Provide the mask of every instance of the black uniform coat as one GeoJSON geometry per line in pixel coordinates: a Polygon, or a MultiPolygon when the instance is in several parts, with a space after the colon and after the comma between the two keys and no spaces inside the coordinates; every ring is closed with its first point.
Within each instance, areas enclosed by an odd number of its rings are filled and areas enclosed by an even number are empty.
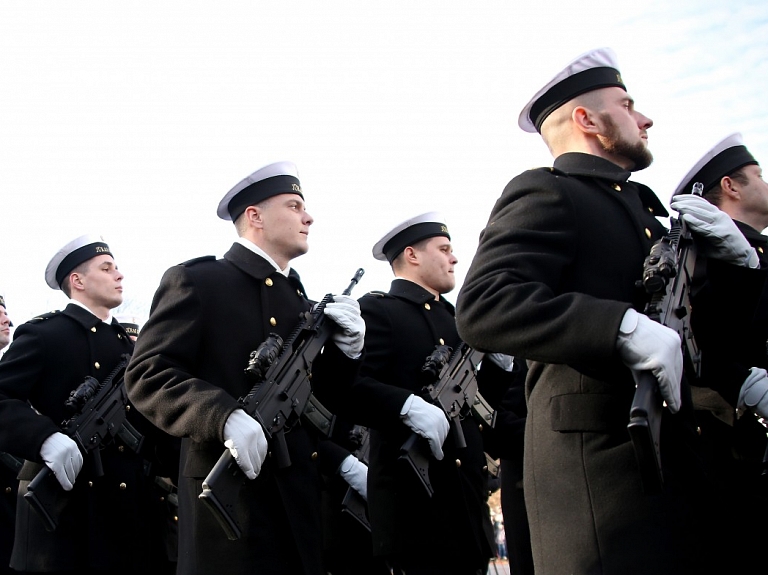
{"type": "Polygon", "coordinates": [[[326,560],[326,569],[334,575],[357,575],[361,573],[368,575],[390,575],[390,571],[383,559],[374,556],[369,523],[367,528],[351,512],[362,513],[367,517],[367,502],[360,496],[355,496],[351,503],[355,508],[351,510],[344,510],[343,503],[348,491],[352,489],[340,474],[340,468],[343,462],[350,454],[354,454],[361,462],[367,465],[367,457],[362,453],[366,450],[361,446],[362,434],[358,429],[364,429],[336,416],[333,424],[331,436],[318,444],[318,461],[324,481],[323,500],[323,515],[325,535],[324,551],[326,560]]]}
{"type": "MultiPolygon", "coordinates": [[[[554,167],[528,170],[511,181],[495,204],[457,301],[457,319],[460,336],[479,350],[500,352],[530,360],[527,379],[528,409],[525,433],[525,495],[537,575],[655,573],[685,573],[688,560],[681,522],[686,516],[680,497],[644,497],[633,450],[626,428],[635,383],[615,350],[621,318],[631,306],[642,312],[646,296],[635,283],[641,276],[644,258],[665,229],[655,217],[668,215],[650,188],[628,181],[630,173],[599,157],[580,153],[566,153],[556,159],[554,167]]],[[[662,451],[678,468],[666,470],[667,487],[675,486],[687,450],[675,444],[695,433],[693,426],[681,425],[690,403],[681,415],[664,414],[662,451]]]]}
{"type": "MultiPolygon", "coordinates": [[[[225,450],[223,433],[226,420],[239,405],[237,400],[254,386],[244,373],[251,352],[274,331],[286,339],[310,305],[295,271],[287,278],[257,254],[236,242],[222,259],[204,258],[171,268],[164,274],[153,300],[150,316],[142,330],[126,378],[129,394],[136,407],[160,428],[182,439],[179,481],[179,574],[323,573],[321,564],[322,538],[319,505],[319,472],[312,458],[316,441],[305,427],[298,426],[285,435],[292,465],[280,470],[268,456],[257,479],[247,482],[241,494],[242,538],[230,542],[211,512],[198,500],[204,479],[225,450]]],[[[317,393],[332,372],[334,386],[341,387],[353,377],[360,362],[350,360],[330,343],[314,366],[313,384],[317,393]]]]}
{"type": "Polygon", "coordinates": [[[412,469],[398,459],[399,449],[412,432],[401,420],[400,411],[408,396],[419,392],[426,382],[420,374],[426,359],[437,345],[445,344],[455,348],[460,342],[456,329],[453,306],[442,297],[438,302],[431,293],[414,283],[403,279],[395,279],[389,293],[373,292],[360,298],[361,312],[366,322],[365,361],[353,392],[356,409],[355,421],[371,427],[368,484],[368,499],[375,555],[424,558],[446,562],[457,568],[462,564],[480,568],[493,555],[494,541],[487,503],[488,490],[482,439],[477,425],[470,416],[462,421],[467,448],[456,449],[450,434],[443,447],[445,458],[441,461],[430,459],[429,475],[435,494],[430,499],[412,469]]]}
{"type": "Polygon", "coordinates": [[[0,559],[0,573],[13,573],[9,566],[14,539],[16,511],[16,501],[19,481],[17,477],[21,464],[21,460],[3,452],[0,456],[0,559]]]}
{"type": "MultiPolygon", "coordinates": [[[[702,387],[693,389],[704,452],[711,470],[725,496],[722,524],[728,526],[721,534],[722,545],[732,554],[738,554],[744,540],[768,540],[768,525],[764,520],[768,512],[768,473],[766,429],[750,411],[737,418],[735,412],[739,393],[751,367],[768,369],[767,349],[768,329],[768,237],[747,225],[736,221],[738,227],[759,255],[760,268],[752,269],[702,257],[697,260],[691,318],[693,332],[702,354],[702,387]]],[[[765,568],[759,554],[748,554],[741,562],[744,572],[765,568]]]]}
{"type": "MultiPolygon", "coordinates": [[[[94,478],[90,457],[86,457],[56,531],[48,533],[30,505],[22,499],[28,483],[42,467],[41,446],[50,435],[60,430],[59,424],[71,415],[65,409],[65,402],[70,394],[88,375],[102,381],[120,360],[121,354],[131,353],[133,344],[116,320],[109,326],[79,305],[69,304],[63,311],[43,315],[19,326],[14,335],[14,340],[0,363],[0,449],[28,460],[21,472],[17,511],[16,536],[11,566],[19,571],[52,571],[101,569],[119,573],[146,570],[149,558],[160,552],[162,541],[152,539],[154,522],[151,507],[150,483],[147,479],[144,457],[123,446],[118,438],[101,451],[104,477],[94,478]]],[[[138,429],[146,431],[146,422],[137,413],[129,413],[129,419],[138,429]]]]}

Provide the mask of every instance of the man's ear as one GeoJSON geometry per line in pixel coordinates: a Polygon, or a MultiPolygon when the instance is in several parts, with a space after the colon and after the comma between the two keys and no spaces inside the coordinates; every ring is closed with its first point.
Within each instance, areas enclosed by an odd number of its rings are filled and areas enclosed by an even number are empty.
{"type": "Polygon", "coordinates": [[[737,181],[728,176],[725,176],[721,178],[720,185],[722,194],[733,200],[737,200],[741,199],[741,187],[737,181]]]}
{"type": "Polygon", "coordinates": [[[81,291],[84,289],[83,279],[82,275],[78,272],[71,272],[69,278],[70,288],[71,292],[76,290],[81,291]]]}
{"type": "Polygon", "coordinates": [[[572,120],[577,127],[585,133],[596,135],[600,133],[600,127],[595,120],[597,116],[593,111],[583,106],[576,106],[571,113],[572,120]]]}
{"type": "Polygon", "coordinates": [[[411,246],[407,246],[403,252],[403,261],[413,264],[418,264],[418,254],[415,249],[411,246]]]}
{"type": "Polygon", "coordinates": [[[259,228],[263,228],[263,210],[257,206],[250,206],[246,208],[244,213],[247,219],[252,226],[259,228]]]}

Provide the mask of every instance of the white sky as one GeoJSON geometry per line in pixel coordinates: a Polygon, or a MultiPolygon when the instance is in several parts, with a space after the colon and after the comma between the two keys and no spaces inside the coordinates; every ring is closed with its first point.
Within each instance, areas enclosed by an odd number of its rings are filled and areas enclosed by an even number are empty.
{"type": "Polygon", "coordinates": [[[309,253],[293,262],[312,298],[341,291],[359,266],[367,271],[353,296],[372,289],[388,289],[392,274],[386,264],[372,259],[371,247],[386,230],[411,215],[430,210],[441,210],[447,219],[458,258],[457,279],[460,286],[489,212],[507,182],[524,169],[552,163],[542,140],[517,128],[517,114],[532,95],[572,58],[592,48],[609,45],[616,51],[624,80],[639,109],[656,122],[649,135],[656,162],[633,179],[650,185],[664,202],[693,163],[718,140],[739,130],[753,154],[768,163],[768,3],[761,1],[678,0],[676,8],[666,1],[587,0],[579,2],[479,0],[301,1],[80,1],[5,0],[0,6],[0,202],[3,248],[0,284],[16,326],[39,313],[67,305],[64,295],[47,287],[42,276],[48,260],[64,243],[86,232],[100,233],[108,241],[125,276],[125,310],[144,319],[163,270],[176,263],[205,254],[223,255],[236,236],[233,226],[214,215],[219,199],[239,180],[270,161],[289,160],[297,163],[309,211],[314,216],[309,253]]]}

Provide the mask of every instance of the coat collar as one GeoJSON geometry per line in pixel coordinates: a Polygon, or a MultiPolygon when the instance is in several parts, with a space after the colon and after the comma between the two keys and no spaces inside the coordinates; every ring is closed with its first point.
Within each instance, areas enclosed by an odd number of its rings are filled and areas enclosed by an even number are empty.
{"type": "MultiPolygon", "coordinates": [[[[268,277],[278,275],[282,275],[267,260],[240,244],[235,242],[229,250],[223,255],[224,259],[228,261],[236,267],[248,275],[258,280],[262,281],[268,277]]],[[[291,283],[297,286],[304,293],[299,274],[292,267],[289,273],[288,278],[291,283]]]]}
{"type": "Polygon", "coordinates": [[[556,158],[554,164],[555,169],[559,170],[571,175],[585,176],[610,180],[613,181],[627,181],[632,173],[609,161],[596,155],[578,152],[569,152],[561,155],[556,158]]]}
{"type": "Polygon", "coordinates": [[[768,265],[768,237],[752,227],[744,223],[737,220],[733,221],[745,237],[751,246],[757,250],[761,268],[768,265]]]}
{"type": "MultiPolygon", "coordinates": [[[[610,183],[627,182],[632,173],[624,169],[610,161],[595,155],[578,152],[569,152],[561,155],[553,162],[554,169],[569,175],[588,177],[604,180],[610,183]]],[[[669,213],[656,195],[648,186],[634,182],[630,182],[637,187],[638,194],[644,206],[653,209],[652,213],[658,217],[668,217],[669,213]]]]}
{"type": "MultiPolygon", "coordinates": [[[[69,317],[74,320],[86,329],[89,330],[105,322],[86,309],[76,304],[70,303],[66,307],[61,313],[69,317]]],[[[114,318],[112,323],[115,323],[114,318]]]]}
{"type": "MultiPolygon", "coordinates": [[[[434,295],[430,292],[412,281],[400,278],[392,281],[389,293],[392,296],[409,301],[421,306],[434,300],[434,295]]],[[[439,301],[445,305],[453,314],[454,306],[440,295],[439,301]]]]}
{"type": "Polygon", "coordinates": [[[734,222],[743,235],[749,240],[751,244],[765,245],[768,244],[768,237],[749,225],[735,219],[734,222]]]}

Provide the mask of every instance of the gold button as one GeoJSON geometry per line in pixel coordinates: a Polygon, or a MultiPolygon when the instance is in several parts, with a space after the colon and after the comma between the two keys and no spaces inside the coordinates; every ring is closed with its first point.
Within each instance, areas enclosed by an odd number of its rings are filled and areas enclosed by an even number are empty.
{"type": "Polygon", "coordinates": [[[273,282],[270,277],[265,280],[265,284],[269,287],[271,287],[273,284],[273,282]]]}
{"type": "Polygon", "coordinates": [[[483,465],[482,470],[485,472],[489,471],[488,470],[488,466],[486,466],[488,465],[484,466],[483,465]]]}
{"type": "Polygon", "coordinates": [[[455,462],[457,468],[460,468],[462,464],[460,459],[456,459],[455,462]]]}
{"type": "Polygon", "coordinates": [[[97,370],[100,369],[100,363],[95,361],[94,366],[97,370]]]}
{"type": "Polygon", "coordinates": [[[118,451],[122,453],[123,452],[124,452],[125,447],[123,445],[119,445],[121,446],[118,446],[118,451]]]}
{"type": "Polygon", "coordinates": [[[478,424],[478,428],[481,433],[483,430],[484,429],[482,424],[478,424]]]}
{"type": "Polygon", "coordinates": [[[270,323],[273,327],[276,326],[277,323],[275,318],[273,317],[271,317],[269,321],[270,323]]]}
{"type": "Polygon", "coordinates": [[[647,209],[648,209],[649,213],[653,214],[654,212],[653,208],[649,206],[647,209]]]}
{"type": "Polygon", "coordinates": [[[173,519],[174,522],[178,522],[178,516],[174,516],[173,519]]]}
{"type": "Polygon", "coordinates": [[[425,303],[424,307],[425,307],[426,310],[430,310],[431,308],[429,303],[425,303]]]}
{"type": "Polygon", "coordinates": [[[93,483],[92,481],[88,481],[88,485],[89,487],[93,487],[93,483]]]}
{"type": "Polygon", "coordinates": [[[11,487],[7,487],[6,486],[5,491],[6,494],[10,494],[12,491],[11,487]]]}
{"type": "Polygon", "coordinates": [[[118,339],[122,340],[120,339],[122,339],[122,335],[121,334],[117,334],[118,339]]]}
{"type": "Polygon", "coordinates": [[[650,230],[651,229],[645,228],[645,231],[644,229],[646,236],[650,239],[652,235],[652,234],[650,230]]]}
{"type": "Polygon", "coordinates": [[[165,497],[161,496],[160,495],[159,500],[160,502],[164,502],[165,501],[165,497]]]}
{"type": "Polygon", "coordinates": [[[615,183],[614,185],[613,183],[613,189],[618,192],[619,191],[621,191],[621,186],[619,184],[615,183]]]}
{"type": "Polygon", "coordinates": [[[439,344],[442,345],[446,344],[445,343],[443,338],[440,338],[439,340],[439,344]]]}
{"type": "Polygon", "coordinates": [[[317,460],[318,456],[318,454],[317,452],[313,452],[311,455],[311,459],[313,460],[317,460]]]}
{"type": "Polygon", "coordinates": [[[302,292],[301,291],[297,289],[296,291],[298,296],[303,296],[302,292]]]}
{"type": "Polygon", "coordinates": [[[762,247],[758,247],[757,250],[758,251],[761,253],[764,253],[764,249],[762,247]]]}
{"type": "Polygon", "coordinates": [[[91,331],[95,333],[97,331],[95,326],[91,328],[91,331]]]}
{"type": "Polygon", "coordinates": [[[700,435],[701,435],[702,432],[701,427],[697,427],[697,434],[700,435]]]}
{"type": "Polygon", "coordinates": [[[122,490],[128,489],[126,483],[122,482],[119,485],[119,489],[122,490]]]}

